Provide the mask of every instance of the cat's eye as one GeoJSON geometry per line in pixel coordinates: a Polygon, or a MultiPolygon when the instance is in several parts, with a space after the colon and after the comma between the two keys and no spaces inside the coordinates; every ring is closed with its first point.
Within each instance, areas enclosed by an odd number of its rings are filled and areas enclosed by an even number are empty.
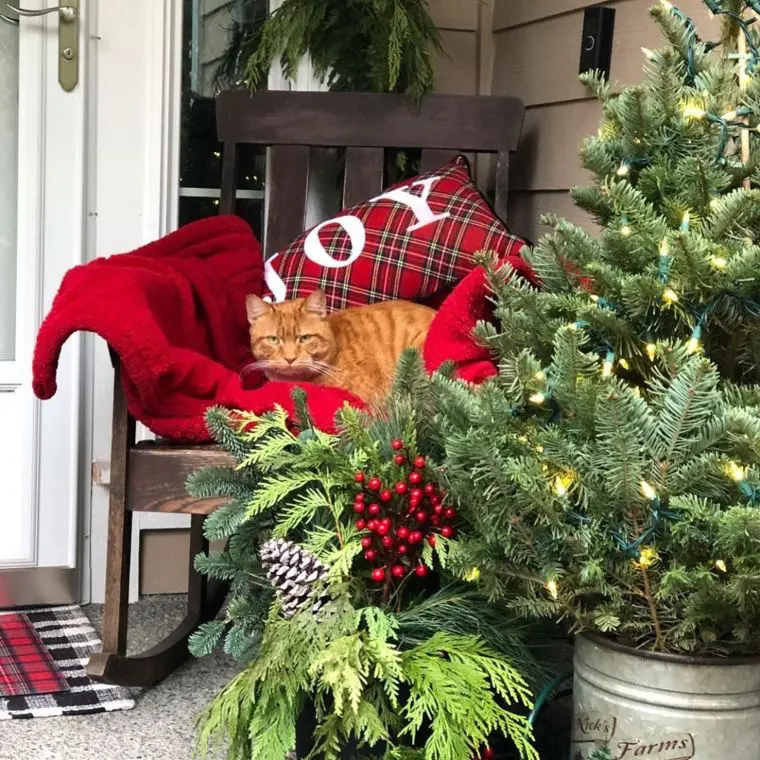
{"type": "Polygon", "coordinates": [[[311,340],[314,336],[310,334],[299,335],[299,342],[303,344],[304,343],[306,343],[311,340]]]}
{"type": "Polygon", "coordinates": [[[267,336],[266,340],[271,344],[275,345],[279,344],[280,340],[277,336],[267,336]]]}

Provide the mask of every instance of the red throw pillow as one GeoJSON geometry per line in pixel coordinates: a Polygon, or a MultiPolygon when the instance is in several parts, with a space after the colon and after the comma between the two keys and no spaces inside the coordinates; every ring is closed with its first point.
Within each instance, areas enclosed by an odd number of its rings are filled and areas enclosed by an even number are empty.
{"type": "Polygon", "coordinates": [[[275,301],[304,297],[319,287],[326,292],[330,311],[392,299],[422,301],[435,305],[475,267],[474,256],[479,251],[490,250],[502,257],[517,254],[525,243],[509,233],[472,181],[468,160],[460,156],[440,169],[426,173],[390,188],[375,198],[346,210],[339,216],[324,222],[304,233],[289,246],[273,255],[265,264],[266,295],[275,301]]]}

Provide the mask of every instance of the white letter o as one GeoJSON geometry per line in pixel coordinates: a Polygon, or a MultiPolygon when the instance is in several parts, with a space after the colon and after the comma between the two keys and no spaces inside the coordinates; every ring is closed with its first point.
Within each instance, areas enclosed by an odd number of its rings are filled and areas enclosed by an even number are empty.
{"type": "Polygon", "coordinates": [[[366,233],[363,224],[358,218],[351,216],[341,216],[323,222],[312,229],[304,242],[304,251],[307,257],[316,264],[328,268],[341,268],[349,266],[362,254],[365,245],[366,233]],[[346,260],[340,261],[330,256],[319,239],[319,232],[327,226],[336,224],[341,226],[348,235],[351,243],[351,254],[346,260]]]}

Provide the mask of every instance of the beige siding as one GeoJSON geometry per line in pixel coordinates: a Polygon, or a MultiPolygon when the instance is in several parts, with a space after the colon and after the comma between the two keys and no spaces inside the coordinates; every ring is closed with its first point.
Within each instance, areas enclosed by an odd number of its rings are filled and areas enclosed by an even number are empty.
{"type": "Polygon", "coordinates": [[[439,29],[450,29],[476,31],[478,27],[478,0],[429,0],[429,7],[432,18],[439,29]]]}
{"type": "Polygon", "coordinates": [[[475,94],[490,91],[490,76],[493,68],[489,63],[487,77],[483,78],[484,63],[492,51],[492,18],[493,0],[430,0],[429,7],[433,18],[441,32],[444,51],[436,63],[436,91],[449,94],[475,94]]]}
{"type": "MultiPolygon", "coordinates": [[[[186,593],[188,588],[188,565],[190,546],[190,531],[186,529],[174,530],[146,530],[141,533],[140,562],[140,594],[150,594],[186,593]]],[[[211,553],[222,552],[225,542],[213,541],[210,547],[211,553]]]]}
{"type": "MultiPolygon", "coordinates": [[[[585,136],[596,131],[599,118],[599,107],[577,80],[584,9],[590,3],[577,0],[496,0],[493,12],[493,55],[492,94],[510,94],[522,98],[527,105],[526,119],[520,147],[514,161],[511,182],[515,195],[511,202],[510,225],[515,232],[534,239],[541,230],[539,215],[549,211],[580,221],[584,219],[566,196],[567,189],[588,180],[579,163],[578,149],[585,136]]],[[[661,35],[648,14],[653,0],[610,0],[605,4],[616,9],[611,79],[624,84],[640,82],[644,60],[641,47],[657,48],[661,43],[661,35]]],[[[706,37],[717,35],[716,22],[709,19],[702,0],[680,0],[679,7],[694,18],[706,37]]]]}
{"type": "Polygon", "coordinates": [[[435,69],[436,79],[436,90],[441,93],[471,95],[477,93],[478,87],[478,40],[476,31],[465,31],[441,30],[445,54],[438,58],[435,69]]]}
{"type": "Polygon", "coordinates": [[[173,593],[186,593],[188,588],[188,561],[190,546],[190,530],[148,530],[141,533],[140,550],[140,594],[173,593]]]}
{"type": "Polygon", "coordinates": [[[588,215],[576,207],[565,190],[541,192],[529,191],[514,191],[510,194],[509,217],[509,225],[511,230],[534,244],[541,235],[549,230],[541,223],[541,219],[544,214],[551,213],[574,222],[591,231],[595,229],[594,223],[588,215]]]}

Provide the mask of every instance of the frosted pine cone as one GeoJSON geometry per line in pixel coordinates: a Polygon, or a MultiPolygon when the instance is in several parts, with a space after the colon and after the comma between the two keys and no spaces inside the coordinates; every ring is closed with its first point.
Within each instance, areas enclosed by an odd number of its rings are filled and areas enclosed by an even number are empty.
{"type": "Polygon", "coordinates": [[[292,542],[281,539],[274,539],[263,544],[260,551],[260,557],[268,579],[274,587],[283,605],[283,613],[286,618],[291,618],[300,610],[312,604],[312,612],[316,613],[328,599],[324,596],[318,596],[318,586],[327,576],[328,568],[321,560],[292,542]]]}

